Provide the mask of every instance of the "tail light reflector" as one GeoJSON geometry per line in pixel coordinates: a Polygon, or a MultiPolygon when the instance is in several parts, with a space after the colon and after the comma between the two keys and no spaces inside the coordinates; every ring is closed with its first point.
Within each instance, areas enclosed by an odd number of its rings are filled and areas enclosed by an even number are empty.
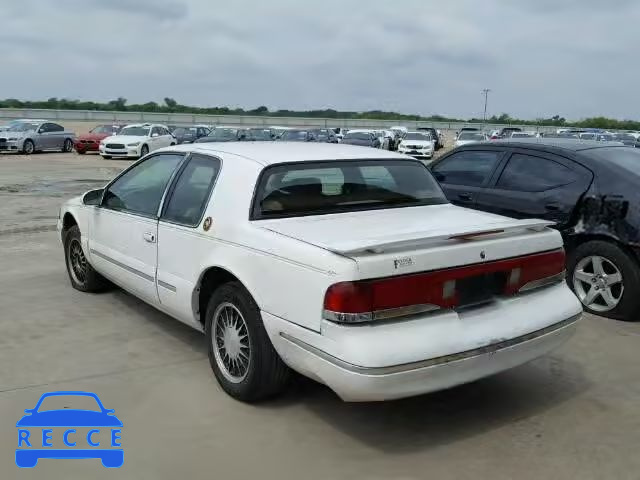
{"type": "Polygon", "coordinates": [[[324,304],[324,319],[346,323],[353,323],[392,318],[441,309],[449,309],[490,300],[495,296],[508,296],[561,281],[564,277],[565,252],[561,249],[553,251],[496,261],[422,273],[377,279],[338,283],[330,286],[325,295],[324,304]]]}

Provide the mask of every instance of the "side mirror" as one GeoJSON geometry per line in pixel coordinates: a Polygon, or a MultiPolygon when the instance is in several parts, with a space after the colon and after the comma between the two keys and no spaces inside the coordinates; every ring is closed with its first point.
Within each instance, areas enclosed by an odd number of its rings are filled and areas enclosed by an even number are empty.
{"type": "Polygon", "coordinates": [[[104,192],[104,188],[92,190],[88,192],[84,195],[82,200],[84,205],[99,205],[101,201],[104,192]]]}
{"type": "Polygon", "coordinates": [[[44,133],[44,129],[43,128],[39,128],[37,131],[38,134],[40,134],[44,133]]]}

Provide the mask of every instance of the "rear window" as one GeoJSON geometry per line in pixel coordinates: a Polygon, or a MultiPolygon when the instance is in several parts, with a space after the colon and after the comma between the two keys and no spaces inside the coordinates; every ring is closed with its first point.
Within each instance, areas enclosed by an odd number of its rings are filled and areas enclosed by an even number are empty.
{"type": "Polygon", "coordinates": [[[359,160],[353,161],[308,162],[276,165],[265,169],[260,177],[253,204],[252,219],[276,218],[324,214],[447,203],[439,186],[427,168],[421,162],[408,160],[359,160]]]}
{"type": "Polygon", "coordinates": [[[640,175],[640,149],[632,147],[609,147],[589,149],[581,151],[581,153],[605,162],[613,164],[637,175],[640,175]]]}

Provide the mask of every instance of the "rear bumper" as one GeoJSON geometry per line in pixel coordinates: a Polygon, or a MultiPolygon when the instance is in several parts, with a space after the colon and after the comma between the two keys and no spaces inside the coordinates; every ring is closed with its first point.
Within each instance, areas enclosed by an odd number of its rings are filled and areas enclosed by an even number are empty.
{"type": "Polygon", "coordinates": [[[263,312],[264,323],[276,350],[291,368],[330,387],[345,401],[383,401],[418,395],[448,388],[482,378],[520,365],[546,354],[566,341],[574,332],[582,310],[578,301],[565,284],[562,284],[494,308],[488,307],[463,314],[449,313],[388,324],[344,327],[324,322],[322,334],[317,334],[263,312]],[[551,302],[545,307],[536,304],[545,301],[551,302]]]}

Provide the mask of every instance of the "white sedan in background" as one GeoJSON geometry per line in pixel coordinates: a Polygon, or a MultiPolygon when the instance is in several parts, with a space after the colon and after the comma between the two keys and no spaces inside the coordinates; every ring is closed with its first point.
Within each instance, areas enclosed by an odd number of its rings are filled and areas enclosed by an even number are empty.
{"type": "Polygon", "coordinates": [[[425,159],[429,160],[432,159],[435,149],[435,142],[430,133],[422,132],[408,132],[400,142],[398,146],[398,152],[412,156],[419,159],[425,159]]]}
{"type": "Polygon", "coordinates": [[[483,132],[473,131],[462,131],[458,136],[455,142],[454,146],[457,147],[473,143],[481,142],[490,140],[487,134],[483,132]]]}
{"type": "Polygon", "coordinates": [[[99,153],[105,160],[113,157],[120,158],[137,158],[142,157],[155,150],[165,147],[175,145],[177,142],[166,126],[157,124],[134,124],[126,126],[119,131],[117,135],[111,136],[102,140],[99,145],[99,153]]]}
{"type": "Polygon", "coordinates": [[[347,401],[389,400],[448,388],[517,366],[552,351],[572,335],[583,308],[564,280],[565,257],[560,233],[542,220],[517,220],[450,205],[428,168],[420,161],[389,151],[321,143],[235,142],[224,144],[187,144],[152,152],[101,188],[64,203],[58,223],[71,285],[79,291],[93,292],[108,288],[112,282],[205,335],[210,364],[221,387],[231,396],[244,401],[256,401],[282,392],[292,369],[323,383],[347,401]]]}

